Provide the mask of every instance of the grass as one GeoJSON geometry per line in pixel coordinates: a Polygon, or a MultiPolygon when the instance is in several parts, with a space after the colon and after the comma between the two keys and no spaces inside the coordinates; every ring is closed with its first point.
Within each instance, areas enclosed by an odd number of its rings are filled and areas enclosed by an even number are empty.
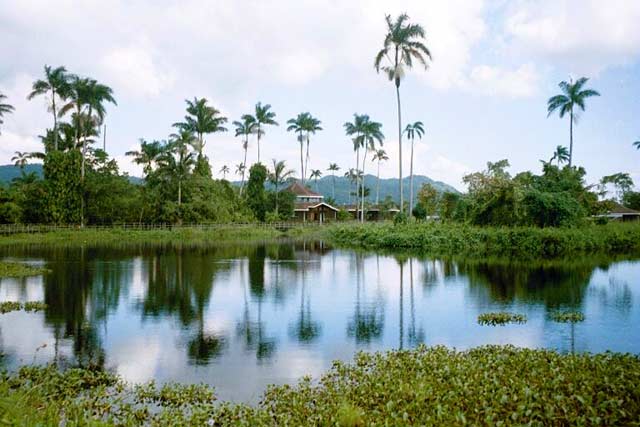
{"type": "Polygon", "coordinates": [[[489,313],[484,313],[478,316],[478,323],[482,325],[489,325],[493,326],[500,325],[505,325],[508,323],[526,323],[527,319],[525,315],[513,313],[503,312],[491,312],[489,313]]]}
{"type": "Polygon", "coordinates": [[[61,373],[54,367],[25,367],[16,373],[0,377],[0,420],[9,425],[173,426],[362,426],[463,425],[490,426],[637,425],[640,418],[640,357],[627,354],[562,354],[547,350],[518,349],[512,346],[487,346],[460,352],[443,347],[421,348],[383,353],[359,353],[352,363],[334,362],[333,367],[316,382],[304,377],[297,385],[270,386],[257,406],[217,402],[213,388],[203,385],[170,384],[159,387],[154,384],[130,385],[115,375],[96,369],[71,369],[61,373]]]}
{"type": "Polygon", "coordinates": [[[579,253],[640,254],[640,224],[626,223],[602,225],[591,225],[573,228],[498,227],[480,227],[455,224],[443,224],[430,222],[401,225],[387,224],[335,225],[327,229],[328,234],[335,243],[350,247],[365,247],[375,249],[411,249],[423,251],[435,255],[467,255],[475,257],[492,256],[512,256],[528,258],[548,258],[565,256],[579,253]]]}
{"type": "Polygon", "coordinates": [[[44,268],[39,267],[35,267],[27,264],[14,262],[6,262],[0,261],[0,278],[9,277],[20,277],[40,275],[45,273],[49,271],[44,268]]]}

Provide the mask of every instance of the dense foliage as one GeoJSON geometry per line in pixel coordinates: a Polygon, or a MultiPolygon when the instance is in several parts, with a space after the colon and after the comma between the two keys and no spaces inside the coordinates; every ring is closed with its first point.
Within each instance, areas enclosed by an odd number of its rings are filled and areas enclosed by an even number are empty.
{"type": "Polygon", "coordinates": [[[46,271],[46,269],[39,267],[32,266],[27,264],[14,262],[8,262],[0,261],[0,278],[5,277],[19,277],[32,276],[41,274],[46,271]]]}
{"type": "Polygon", "coordinates": [[[559,354],[553,351],[521,349],[510,346],[487,346],[460,352],[442,347],[421,347],[413,350],[371,354],[359,352],[353,363],[334,362],[333,368],[316,383],[305,377],[297,386],[270,386],[257,406],[215,402],[214,390],[204,385],[167,384],[161,387],[153,383],[131,386],[110,373],[94,369],[70,369],[62,373],[54,367],[23,367],[16,374],[2,376],[0,383],[0,416],[8,425],[199,426],[293,426],[312,425],[362,426],[459,425],[502,426],[519,425],[634,425],[640,417],[640,360],[637,356],[618,354],[559,354]]]}

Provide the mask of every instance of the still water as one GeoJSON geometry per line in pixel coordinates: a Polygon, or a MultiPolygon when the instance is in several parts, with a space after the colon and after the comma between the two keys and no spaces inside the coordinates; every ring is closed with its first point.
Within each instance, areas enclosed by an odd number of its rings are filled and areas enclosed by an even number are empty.
{"type": "Polygon", "coordinates": [[[640,262],[583,258],[559,262],[465,261],[333,249],[321,241],[223,245],[203,247],[173,246],[137,246],[77,248],[27,246],[0,249],[0,259],[44,265],[51,273],[24,279],[0,279],[0,301],[45,301],[49,308],[39,313],[12,312],[0,316],[0,365],[11,370],[22,364],[47,362],[97,364],[113,369],[131,382],[156,381],[205,382],[215,386],[219,397],[227,400],[257,402],[268,383],[294,383],[303,375],[319,376],[336,359],[350,360],[357,350],[379,350],[441,344],[461,349],[486,344],[511,343],[519,346],[552,348],[562,351],[612,351],[640,353],[640,262]],[[527,314],[527,324],[492,327],[476,324],[480,312],[506,310],[527,314]],[[553,323],[547,316],[556,309],[580,310],[587,320],[577,325],[553,323]]]}

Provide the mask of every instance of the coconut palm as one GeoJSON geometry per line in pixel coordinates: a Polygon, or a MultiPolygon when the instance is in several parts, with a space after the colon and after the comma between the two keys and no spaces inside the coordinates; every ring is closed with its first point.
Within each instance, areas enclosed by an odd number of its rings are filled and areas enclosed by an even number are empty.
{"type": "Polygon", "coordinates": [[[578,117],[576,109],[579,108],[583,111],[585,110],[585,100],[591,97],[600,95],[597,91],[590,89],[583,89],[584,85],[588,82],[589,78],[583,77],[573,83],[570,79],[570,82],[563,81],[558,84],[562,93],[549,98],[547,107],[549,116],[558,109],[560,118],[562,118],[569,112],[570,122],[569,168],[572,166],[573,144],[573,125],[577,120],[578,117]]]}
{"type": "Polygon", "coordinates": [[[377,150],[376,150],[373,156],[372,161],[377,161],[377,173],[376,196],[376,205],[380,204],[379,203],[379,192],[380,170],[380,165],[381,161],[385,161],[389,159],[384,149],[379,149],[377,150]]]}
{"type": "Polygon", "coordinates": [[[362,169],[361,198],[361,221],[364,222],[364,216],[365,188],[364,183],[366,159],[369,150],[376,151],[376,144],[382,145],[383,143],[384,136],[381,130],[382,124],[378,122],[368,120],[363,124],[362,131],[360,136],[364,150],[362,169]]]}
{"type": "Polygon", "coordinates": [[[558,145],[551,158],[548,163],[551,164],[553,160],[557,161],[559,167],[561,163],[565,163],[569,161],[569,150],[564,146],[558,145]]]}
{"type": "Polygon", "coordinates": [[[268,178],[270,182],[274,185],[275,189],[275,210],[276,216],[278,213],[278,207],[279,209],[278,199],[279,187],[288,179],[292,177],[295,173],[295,171],[291,169],[287,170],[285,161],[277,161],[276,159],[272,159],[273,165],[273,170],[269,172],[268,178]]]}
{"type": "Polygon", "coordinates": [[[58,122],[57,124],[58,115],[56,103],[56,96],[65,101],[70,89],[69,78],[66,68],[62,66],[52,69],[52,66],[44,65],[45,78],[35,81],[32,86],[32,90],[28,97],[29,101],[39,95],[51,95],[51,102],[50,109],[53,115],[54,125],[53,129],[54,143],[54,149],[58,151],[58,122]]]}
{"type": "Polygon", "coordinates": [[[304,185],[305,179],[304,149],[304,144],[305,140],[303,135],[305,131],[307,122],[311,116],[309,112],[303,112],[305,113],[300,113],[294,118],[289,119],[287,122],[288,126],[286,131],[297,133],[297,139],[300,145],[300,179],[302,184],[304,185]]]}
{"type": "Polygon", "coordinates": [[[278,124],[275,120],[276,113],[270,110],[272,105],[268,104],[263,105],[259,101],[255,106],[255,121],[257,125],[257,160],[260,164],[260,138],[265,132],[263,125],[273,125],[278,126],[278,124]]]}
{"type": "Polygon", "coordinates": [[[6,95],[5,95],[0,92],[0,125],[1,125],[5,122],[1,119],[3,118],[4,114],[12,113],[14,111],[14,107],[11,105],[2,101],[5,99],[7,99],[6,95]]]}
{"type": "Polygon", "coordinates": [[[146,178],[153,171],[153,167],[159,156],[163,151],[163,144],[159,141],[154,141],[150,143],[141,138],[140,141],[140,149],[135,151],[128,151],[124,155],[133,157],[133,162],[143,166],[143,172],[146,178]]]}
{"type": "MultiPolygon", "coordinates": [[[[248,114],[246,114],[241,117],[241,121],[234,121],[233,124],[236,127],[235,132],[235,137],[242,136],[243,138],[244,161],[241,165],[246,165],[247,161],[247,154],[248,150],[249,136],[254,133],[257,126],[257,124],[254,117],[248,114]]],[[[244,185],[245,177],[244,171],[247,169],[243,167],[242,170],[242,179],[241,183],[240,194],[242,194],[244,185]]]]}
{"type": "Polygon", "coordinates": [[[322,176],[322,171],[318,169],[312,169],[310,176],[310,179],[314,179],[315,184],[316,192],[318,192],[318,184],[317,180],[322,176]]]}
{"type": "Polygon", "coordinates": [[[313,134],[315,135],[317,131],[324,130],[321,126],[321,121],[313,116],[309,115],[305,121],[306,143],[305,173],[308,171],[308,162],[310,158],[310,135],[313,134]]]}
{"type": "Polygon", "coordinates": [[[230,172],[230,170],[228,166],[227,165],[223,165],[219,172],[223,174],[223,180],[227,179],[226,178],[226,174],[230,172]]]}
{"type": "Polygon", "coordinates": [[[339,171],[340,167],[335,163],[330,163],[330,164],[327,170],[331,171],[332,179],[332,197],[335,201],[335,172],[339,171]]]}
{"type": "Polygon", "coordinates": [[[416,135],[420,140],[424,134],[424,127],[422,121],[418,121],[412,124],[408,124],[404,132],[407,136],[407,137],[411,142],[410,165],[410,188],[409,211],[409,215],[413,215],[413,203],[414,199],[413,192],[413,169],[414,147],[414,143],[416,135]]]}
{"type": "Polygon", "coordinates": [[[15,151],[15,155],[11,159],[12,162],[14,162],[14,165],[19,167],[21,171],[21,173],[24,173],[24,167],[28,164],[28,160],[29,160],[31,156],[30,153],[26,152],[15,151]]]}
{"type": "Polygon", "coordinates": [[[428,69],[427,59],[431,59],[430,51],[422,42],[425,38],[424,28],[418,24],[409,23],[409,18],[407,14],[400,14],[393,22],[390,15],[386,15],[387,32],[384,39],[383,47],[375,57],[374,66],[377,72],[383,71],[387,76],[389,80],[394,82],[396,90],[398,121],[399,167],[400,210],[402,213],[404,199],[403,195],[402,174],[402,127],[400,93],[399,89],[401,81],[405,74],[405,69],[411,69],[415,59],[428,69]]]}
{"type": "Polygon", "coordinates": [[[635,145],[636,149],[640,150],[640,140],[636,141],[633,144],[634,147],[635,145]]]}

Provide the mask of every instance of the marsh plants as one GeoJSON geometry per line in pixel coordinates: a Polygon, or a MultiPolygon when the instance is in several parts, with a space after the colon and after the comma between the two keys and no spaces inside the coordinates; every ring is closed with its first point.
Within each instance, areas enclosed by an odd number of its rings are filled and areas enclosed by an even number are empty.
{"type": "Polygon", "coordinates": [[[511,346],[485,346],[462,352],[445,348],[420,346],[413,350],[357,354],[353,363],[334,362],[333,367],[316,382],[305,376],[297,385],[269,386],[257,406],[217,402],[213,389],[204,385],[167,384],[161,387],[153,383],[130,385],[111,373],[96,369],[71,369],[62,372],[55,367],[24,367],[15,373],[0,377],[0,418],[8,425],[193,426],[354,426],[473,425],[478,426],[609,425],[636,425],[640,415],[640,357],[628,354],[560,354],[554,351],[525,349],[511,346]]]}
{"type": "Polygon", "coordinates": [[[489,313],[483,313],[478,316],[478,323],[482,325],[488,325],[492,326],[501,325],[505,325],[509,323],[517,323],[519,324],[526,323],[527,319],[525,315],[521,314],[505,312],[491,312],[489,313]]]}

